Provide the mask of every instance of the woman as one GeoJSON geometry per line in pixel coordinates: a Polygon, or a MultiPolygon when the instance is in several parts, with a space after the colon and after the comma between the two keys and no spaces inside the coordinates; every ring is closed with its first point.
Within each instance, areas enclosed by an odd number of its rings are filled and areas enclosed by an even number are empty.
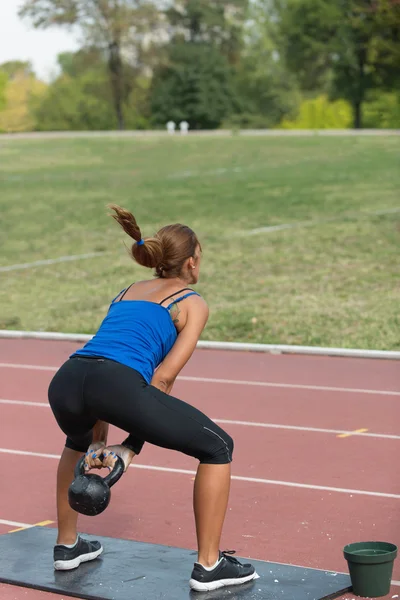
{"type": "Polygon", "coordinates": [[[144,239],[132,213],[112,204],[113,217],[134,240],[131,251],[133,259],[144,267],[155,268],[155,279],[138,282],[124,290],[111,302],[108,313],[95,336],[82,348],[73,354],[57,372],[49,386],[49,401],[58,424],[67,437],[57,473],[58,538],[54,551],[54,568],[62,570],[77,568],[81,562],[96,559],[103,550],[100,543],[86,540],[77,535],[77,514],[68,504],[68,492],[77,460],[86,452],[86,469],[106,467],[112,469],[119,455],[123,459],[126,471],[134,456],[139,454],[145,442],[184,453],[197,459],[199,463],[194,486],[194,509],[198,547],[198,559],[191,574],[190,587],[198,591],[207,591],[227,585],[244,583],[258,577],[252,564],[243,565],[230,555],[218,549],[229,496],[233,441],[229,435],[198,410],[170,395],[175,379],[192,354],[208,318],[208,304],[188,286],[198,282],[201,259],[201,247],[195,233],[186,226],[177,224],[164,227],[152,238],[144,239]],[[107,447],[107,435],[109,423],[130,434],[121,445],[107,447]]]}

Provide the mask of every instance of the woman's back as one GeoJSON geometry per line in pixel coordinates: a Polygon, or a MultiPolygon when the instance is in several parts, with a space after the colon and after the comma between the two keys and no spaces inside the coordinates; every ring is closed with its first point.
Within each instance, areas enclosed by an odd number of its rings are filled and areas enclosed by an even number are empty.
{"type": "Polygon", "coordinates": [[[114,302],[134,301],[138,301],[153,303],[168,309],[178,333],[183,329],[187,318],[188,304],[186,303],[178,305],[178,301],[182,302],[182,296],[193,295],[199,295],[191,289],[185,286],[185,282],[177,282],[176,279],[172,280],[166,279],[155,279],[151,280],[146,280],[138,282],[121,291],[119,295],[114,300],[114,302]]]}
{"type": "Polygon", "coordinates": [[[82,348],[71,356],[98,356],[119,362],[137,370],[149,384],[154,371],[171,349],[176,340],[178,333],[184,328],[188,312],[187,303],[180,304],[187,298],[198,294],[189,288],[177,288],[176,283],[159,280],[149,280],[134,284],[121,291],[111,303],[107,314],[94,337],[82,348]]]}

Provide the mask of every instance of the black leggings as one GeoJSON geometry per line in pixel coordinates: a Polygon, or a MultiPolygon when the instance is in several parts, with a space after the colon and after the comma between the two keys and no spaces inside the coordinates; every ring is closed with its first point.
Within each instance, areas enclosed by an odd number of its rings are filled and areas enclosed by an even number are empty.
{"type": "Polygon", "coordinates": [[[67,437],[66,447],[85,453],[92,440],[92,430],[98,419],[130,433],[125,442],[138,454],[145,442],[161,447],[178,451],[198,459],[201,463],[212,464],[225,464],[232,461],[233,441],[229,435],[201,412],[192,406],[167,394],[148,384],[138,372],[131,368],[116,362],[98,357],[73,357],[64,363],[51,381],[48,392],[49,402],[58,424],[67,437]]]}

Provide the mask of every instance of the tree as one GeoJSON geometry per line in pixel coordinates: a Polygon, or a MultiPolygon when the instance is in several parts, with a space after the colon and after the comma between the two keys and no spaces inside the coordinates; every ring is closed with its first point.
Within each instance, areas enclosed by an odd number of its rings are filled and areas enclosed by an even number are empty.
{"type": "Polygon", "coordinates": [[[28,76],[35,76],[31,63],[27,61],[14,60],[12,61],[8,61],[0,65],[0,69],[7,74],[8,78],[12,80],[15,76],[19,76],[23,75],[28,76]]]}
{"type": "Polygon", "coordinates": [[[35,27],[47,28],[55,25],[68,27],[77,26],[83,34],[86,46],[96,48],[105,54],[107,62],[108,74],[112,92],[112,99],[119,129],[123,129],[125,125],[123,110],[123,104],[130,92],[129,81],[130,73],[126,74],[125,66],[128,61],[126,57],[130,56],[133,61],[138,59],[138,48],[143,42],[144,35],[158,27],[158,13],[151,2],[143,0],[26,0],[19,13],[23,17],[31,18],[35,27]],[[132,45],[136,51],[132,53],[132,45]]]}
{"type": "Polygon", "coordinates": [[[241,126],[260,127],[272,127],[276,125],[284,118],[292,116],[301,102],[301,96],[296,76],[288,69],[278,50],[276,25],[274,20],[267,10],[264,3],[260,2],[253,2],[248,14],[248,18],[244,31],[242,52],[235,79],[238,98],[240,103],[239,114],[235,115],[234,122],[241,126]]]}
{"type": "Polygon", "coordinates": [[[43,131],[82,130],[110,130],[114,128],[115,122],[112,104],[109,97],[108,80],[104,71],[93,69],[85,72],[76,77],[65,74],[62,75],[48,87],[46,94],[40,98],[32,105],[37,125],[37,129],[43,131]]]}
{"type": "MultiPolygon", "coordinates": [[[[5,71],[2,71],[3,65],[0,65],[0,104],[1,102],[1,92],[2,82],[7,81],[4,91],[3,110],[0,111],[0,130],[10,132],[29,131],[35,128],[35,121],[31,109],[31,103],[36,98],[40,97],[45,91],[47,86],[36,78],[33,74],[22,66],[20,72],[12,68],[12,75],[8,80],[5,71]]],[[[7,72],[11,73],[10,68],[7,72]]]]}
{"type": "Polygon", "coordinates": [[[332,96],[336,98],[342,97],[348,100],[353,107],[354,121],[354,128],[362,128],[362,107],[368,92],[390,80],[394,70],[400,69],[400,63],[395,60],[397,46],[393,38],[400,44],[400,5],[394,0],[347,0],[342,8],[341,18],[336,35],[333,41],[333,75],[332,96]]]}
{"type": "MultiPolygon", "coordinates": [[[[109,80],[107,74],[107,65],[101,53],[96,49],[83,49],[75,53],[69,52],[63,53],[58,56],[58,62],[61,68],[61,75],[49,86],[45,95],[32,105],[38,130],[110,130],[114,128],[115,124],[109,80]]],[[[132,72],[131,80],[135,82],[134,91],[129,94],[124,90],[126,97],[122,106],[127,126],[134,128],[142,128],[148,124],[142,114],[145,110],[147,94],[147,90],[144,81],[132,72]]]]}
{"type": "MultiPolygon", "coordinates": [[[[306,92],[325,90],[330,80],[332,61],[332,43],[335,37],[340,20],[339,0],[278,0],[273,0],[273,17],[276,22],[276,26],[274,31],[278,50],[288,69],[295,74],[302,90],[306,92]]],[[[271,10],[271,3],[267,2],[267,10],[271,10]]]]}
{"type": "Polygon", "coordinates": [[[250,126],[255,122],[256,126],[273,127],[278,124],[281,120],[294,114],[301,101],[301,95],[295,77],[284,68],[279,62],[259,60],[257,65],[257,58],[252,61],[247,57],[241,64],[236,77],[236,86],[239,105],[239,113],[234,120],[239,124],[248,121],[250,126]]]}
{"type": "Polygon", "coordinates": [[[355,128],[362,128],[362,107],[368,91],[389,81],[393,84],[393,74],[399,71],[400,15],[400,5],[398,0],[286,0],[273,0],[279,24],[281,49],[289,69],[296,74],[303,90],[329,90],[333,98],[344,98],[350,102],[353,110],[353,123],[355,128]]]}
{"type": "Polygon", "coordinates": [[[57,61],[62,74],[74,78],[78,77],[91,69],[102,70],[106,76],[107,72],[107,67],[102,53],[96,48],[83,48],[75,52],[63,52],[57,55],[57,61]]]}
{"type": "Polygon", "coordinates": [[[400,79],[400,4],[399,0],[380,0],[377,13],[377,26],[381,31],[385,31],[385,35],[380,35],[376,40],[376,62],[379,67],[382,83],[387,91],[393,90],[394,88],[399,89],[400,79]]]}
{"type": "Polygon", "coordinates": [[[154,71],[154,78],[151,90],[151,105],[153,112],[153,121],[159,124],[171,119],[177,121],[188,120],[192,129],[209,128],[218,127],[233,111],[236,104],[234,82],[235,71],[240,62],[243,34],[243,25],[247,14],[248,0],[229,0],[225,2],[221,0],[176,0],[164,11],[169,24],[169,38],[164,46],[165,55],[154,71]]]}
{"type": "Polygon", "coordinates": [[[151,104],[154,121],[158,124],[164,124],[170,119],[178,122],[185,119],[189,122],[191,129],[206,129],[218,127],[224,118],[231,114],[234,104],[234,94],[231,69],[227,60],[217,49],[210,45],[203,43],[178,43],[170,46],[169,63],[155,71],[151,92],[151,104]]]}
{"type": "Polygon", "coordinates": [[[207,43],[219,48],[222,53],[226,56],[231,64],[236,64],[240,58],[243,25],[247,14],[248,0],[229,0],[225,2],[221,0],[187,0],[183,2],[176,2],[165,12],[172,27],[172,39],[198,43],[207,43]]]}

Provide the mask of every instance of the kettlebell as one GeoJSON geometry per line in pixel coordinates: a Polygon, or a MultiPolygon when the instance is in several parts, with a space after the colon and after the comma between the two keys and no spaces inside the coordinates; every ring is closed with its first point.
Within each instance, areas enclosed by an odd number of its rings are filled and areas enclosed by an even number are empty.
{"type": "Polygon", "coordinates": [[[121,457],[117,456],[117,461],[108,475],[104,478],[97,474],[89,473],[85,473],[85,455],[78,462],[74,471],[74,479],[69,488],[68,493],[69,504],[75,511],[88,516],[94,516],[100,514],[106,509],[110,502],[111,496],[111,492],[110,488],[118,481],[123,474],[125,466],[121,457]]]}

